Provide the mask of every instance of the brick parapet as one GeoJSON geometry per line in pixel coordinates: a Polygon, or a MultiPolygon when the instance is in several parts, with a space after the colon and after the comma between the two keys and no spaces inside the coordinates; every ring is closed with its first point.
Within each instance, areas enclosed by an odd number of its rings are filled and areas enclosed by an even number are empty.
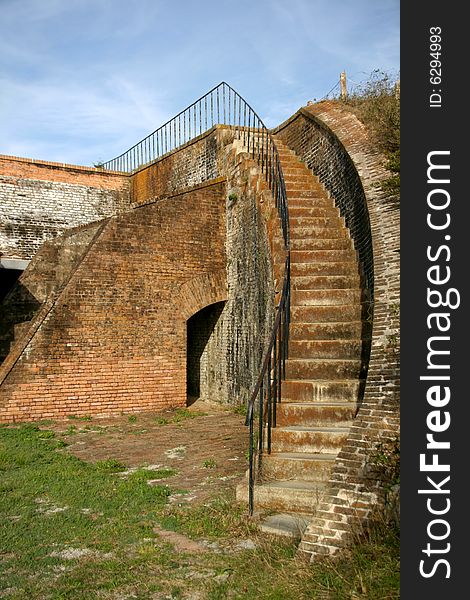
{"type": "MultiPolygon", "coordinates": [[[[94,328],[90,300],[99,284],[102,288],[95,308],[110,300],[107,290],[113,287],[116,298],[126,292],[131,306],[134,274],[128,263],[136,252],[144,266],[148,261],[145,248],[147,237],[143,235],[141,253],[136,241],[124,241],[126,231],[129,240],[133,240],[135,228],[128,225],[136,215],[146,213],[149,220],[138,227],[149,226],[154,216],[172,205],[175,209],[166,213],[165,223],[152,230],[156,238],[151,243],[173,258],[170,265],[163,265],[157,253],[149,279],[170,277],[174,310],[170,317],[166,311],[160,319],[154,312],[169,300],[167,281],[152,299],[155,304],[150,308],[148,291],[154,284],[141,282],[142,291],[135,289],[135,300],[146,306],[148,329],[158,323],[159,334],[173,344],[172,360],[180,360],[177,372],[168,368],[154,407],[166,402],[180,406],[185,400],[185,323],[189,317],[209,304],[226,302],[201,359],[211,366],[201,373],[203,394],[230,403],[242,403],[251,392],[272,322],[274,306],[273,272],[270,242],[272,228],[279,224],[271,218],[269,194],[256,166],[236,144],[232,148],[233,132],[225,126],[216,126],[192,141],[127,177],[132,201],[129,210],[114,216],[57,298],[58,272],[62,276],[77,263],[76,251],[82,248],[88,231],[86,225],[74,225],[70,231],[43,245],[25,275],[24,281],[40,302],[49,302],[51,290],[56,294],[53,306],[43,307],[29,328],[35,334],[15,347],[0,394],[7,398],[6,419],[36,419],[55,411],[58,415],[108,412],[118,410],[96,391],[97,385],[93,378],[76,394],[67,369],[61,371],[60,365],[73,357],[78,381],[85,381],[89,362],[95,359],[98,371],[100,355],[108,353],[120,339],[120,333],[110,340],[107,328],[102,330],[102,322],[117,319],[112,306],[109,318],[97,319],[94,328]],[[197,240],[193,231],[203,212],[208,220],[214,210],[225,211],[224,237],[219,238],[209,223],[197,240]],[[192,206],[181,200],[192,196],[210,199],[213,189],[230,189],[230,194],[220,193],[218,202],[211,209],[192,206]],[[221,265],[196,274],[188,281],[184,275],[185,268],[197,269],[208,253],[221,265]],[[87,331],[91,345],[76,342],[77,331],[69,325],[70,307],[76,303],[75,321],[80,324],[79,331],[87,331]],[[112,270],[119,255],[127,276],[109,280],[109,273],[98,271],[105,265],[112,270]],[[35,406],[30,394],[39,380],[34,397],[39,400],[41,391],[45,399],[35,406]],[[116,239],[108,249],[104,241],[112,229],[116,239]],[[176,321],[181,335],[176,339],[169,330],[176,321]],[[37,357],[47,349],[50,359],[40,358],[37,372],[37,357]],[[102,259],[89,267],[98,254],[102,259]],[[47,377],[51,389],[43,387],[47,377]],[[61,401],[63,405],[62,413],[56,408],[61,401]],[[180,227],[183,220],[187,224],[183,232],[180,227]],[[71,294],[72,301],[63,300],[71,294]]],[[[151,407],[135,399],[137,392],[130,389],[126,409],[135,404],[135,411],[151,407]]],[[[131,314],[122,306],[118,312],[122,330],[128,328],[131,314]]],[[[30,308],[23,298],[19,298],[19,314],[14,315],[19,321],[30,308]]],[[[148,384],[142,374],[139,385],[152,386],[156,379],[151,377],[148,384]]],[[[82,175],[100,170],[77,168],[82,175]]],[[[19,160],[20,167],[39,161],[19,160]]],[[[128,379],[126,367],[122,365],[124,381],[128,379]]],[[[45,181],[46,186],[57,182],[45,181]]],[[[62,166],[55,164],[58,173],[62,166]]]]}
{"type": "Polygon", "coordinates": [[[4,156],[0,156],[0,254],[5,258],[31,259],[44,241],[52,239],[67,229],[111,216],[129,208],[129,175],[121,173],[108,172],[95,168],[4,156]]]}
{"type": "Polygon", "coordinates": [[[5,175],[15,177],[54,181],[60,181],[110,189],[119,189],[129,181],[129,174],[116,171],[110,171],[97,167],[92,167],[20,157],[5,155],[0,155],[0,175],[5,175]]]}
{"type": "Polygon", "coordinates": [[[219,144],[218,139],[220,130],[225,128],[221,126],[215,126],[207,131],[148,165],[144,165],[131,175],[131,193],[133,206],[138,206],[152,200],[170,196],[204,182],[213,180],[224,174],[219,171],[217,157],[219,144]]]}

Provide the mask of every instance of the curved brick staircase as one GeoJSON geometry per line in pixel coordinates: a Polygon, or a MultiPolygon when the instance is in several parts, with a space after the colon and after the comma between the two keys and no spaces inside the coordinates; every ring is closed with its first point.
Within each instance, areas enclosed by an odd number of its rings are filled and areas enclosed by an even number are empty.
{"type": "MultiPolygon", "coordinates": [[[[324,492],[335,457],[346,440],[350,426],[355,415],[361,386],[363,337],[361,290],[358,261],[349,232],[332,199],[304,163],[278,139],[276,139],[287,191],[291,242],[291,285],[292,291],[289,357],[286,363],[286,380],[283,384],[281,402],[277,407],[277,422],[272,431],[271,454],[263,454],[261,480],[255,487],[254,503],[256,508],[278,512],[266,519],[261,528],[273,533],[292,535],[301,534],[324,492]]],[[[281,233],[274,239],[275,263],[283,264],[281,233]]],[[[246,500],[248,494],[247,483],[238,486],[237,498],[246,500]]]]}

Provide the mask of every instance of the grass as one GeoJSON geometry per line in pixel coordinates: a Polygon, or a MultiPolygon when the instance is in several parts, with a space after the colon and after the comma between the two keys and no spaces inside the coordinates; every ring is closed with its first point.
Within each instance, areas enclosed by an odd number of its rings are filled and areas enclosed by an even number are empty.
{"type": "Polygon", "coordinates": [[[0,427],[0,572],[0,597],[16,600],[81,600],[129,598],[147,599],[196,597],[211,600],[230,598],[273,600],[332,598],[399,599],[398,567],[399,548],[397,531],[383,523],[378,523],[367,538],[361,540],[347,553],[335,559],[310,565],[296,558],[296,544],[291,541],[278,541],[258,534],[243,505],[235,503],[232,496],[215,498],[203,505],[183,504],[179,507],[168,501],[172,489],[166,485],[148,485],[150,479],[163,479],[171,485],[172,469],[151,469],[143,467],[131,471],[116,459],[87,463],[69,454],[52,432],[30,425],[0,427]],[[178,533],[183,539],[206,540],[207,551],[197,553],[183,550],[153,529],[157,526],[178,533]],[[237,549],[237,545],[248,540],[252,543],[237,549]]]}
{"type": "Polygon", "coordinates": [[[387,73],[377,70],[372,72],[365,84],[357,89],[345,101],[349,107],[367,127],[373,141],[386,157],[385,167],[390,171],[390,176],[380,183],[382,190],[391,194],[399,194],[400,190],[400,99],[395,90],[396,80],[387,73]]]}
{"type": "Polygon", "coordinates": [[[193,419],[201,416],[205,416],[208,414],[201,411],[190,410],[186,408],[180,408],[175,411],[174,415],[170,418],[163,417],[159,415],[155,418],[155,423],[162,426],[170,424],[170,423],[179,424],[187,420],[193,419]]]}

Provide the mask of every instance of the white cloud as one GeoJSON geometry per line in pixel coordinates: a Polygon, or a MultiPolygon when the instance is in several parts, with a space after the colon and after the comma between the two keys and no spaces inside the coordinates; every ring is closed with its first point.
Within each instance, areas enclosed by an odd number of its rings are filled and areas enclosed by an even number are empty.
{"type": "MultiPolygon", "coordinates": [[[[100,154],[113,153],[118,154],[154,129],[169,116],[160,106],[158,99],[123,78],[111,78],[101,87],[84,87],[79,83],[65,86],[59,81],[28,84],[0,80],[0,85],[3,91],[0,123],[1,139],[0,153],[32,156],[34,152],[44,150],[46,154],[32,157],[69,162],[94,162],[97,157],[93,155],[99,147],[100,154]],[[33,149],[25,152],[28,147],[33,149]]],[[[111,159],[114,155],[99,158],[111,159]]]]}
{"type": "Polygon", "coordinates": [[[89,163],[109,159],[127,149],[222,80],[236,87],[268,125],[275,126],[313,97],[319,98],[331,88],[344,68],[353,73],[398,67],[398,0],[257,0],[238,0],[236,7],[227,0],[205,0],[203,7],[189,0],[139,0],[138,4],[126,0],[1,0],[0,39],[0,152],[60,161],[89,163]]]}

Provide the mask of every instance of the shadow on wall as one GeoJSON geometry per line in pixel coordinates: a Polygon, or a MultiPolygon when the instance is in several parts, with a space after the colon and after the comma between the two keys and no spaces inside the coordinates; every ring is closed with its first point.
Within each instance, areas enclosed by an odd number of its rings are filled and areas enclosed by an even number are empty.
{"type": "Polygon", "coordinates": [[[224,308],[226,302],[219,302],[205,307],[188,319],[187,324],[187,403],[188,407],[201,396],[202,380],[208,378],[209,360],[207,349],[208,343],[224,308]]]}
{"type": "Polygon", "coordinates": [[[1,303],[13,287],[22,273],[22,270],[4,268],[0,264],[0,303],[1,303]]]}
{"type": "MultiPolygon", "coordinates": [[[[0,364],[3,362],[10,351],[13,343],[20,335],[19,325],[23,324],[27,326],[41,306],[42,303],[36,299],[27,288],[16,279],[12,279],[11,270],[3,269],[0,272],[0,283],[2,295],[0,298],[0,364]]],[[[22,270],[17,273],[21,274],[22,270]]]]}

